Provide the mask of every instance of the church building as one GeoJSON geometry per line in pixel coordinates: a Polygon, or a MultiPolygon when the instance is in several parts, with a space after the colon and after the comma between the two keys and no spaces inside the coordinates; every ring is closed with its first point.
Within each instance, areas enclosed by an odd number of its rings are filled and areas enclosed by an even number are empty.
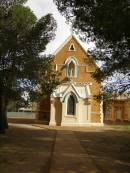
{"type": "MultiPolygon", "coordinates": [[[[98,125],[103,125],[103,118],[102,103],[96,98],[100,94],[101,88],[101,84],[94,79],[92,75],[95,71],[97,67],[95,63],[85,50],[74,35],[71,35],[55,52],[53,55],[54,60],[53,64],[53,68],[60,74],[60,79],[61,83],[54,91],[51,95],[50,100],[50,105],[49,109],[50,119],[49,125],[74,126],[82,126],[95,125],[100,126],[98,125]]],[[[44,113],[44,108],[46,107],[42,106],[43,111],[44,113]]]]}

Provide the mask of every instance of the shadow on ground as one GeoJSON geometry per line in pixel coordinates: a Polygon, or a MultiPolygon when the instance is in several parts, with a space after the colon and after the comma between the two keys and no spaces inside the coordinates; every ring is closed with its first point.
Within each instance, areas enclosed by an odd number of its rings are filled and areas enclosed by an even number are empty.
{"type": "MultiPolygon", "coordinates": [[[[60,130],[63,131],[57,139],[59,145],[61,140],[64,149],[62,153],[62,147],[57,146],[57,152],[61,151],[61,156],[60,160],[61,164],[57,166],[58,173],[98,173],[92,168],[97,168],[99,173],[130,173],[130,131],[113,130],[102,128],[87,128],[82,130],[82,128],[69,128],[59,127],[51,128],[47,126],[42,125],[38,127],[26,124],[25,125],[21,124],[12,124],[9,129],[5,135],[0,135],[0,172],[3,173],[49,173],[51,165],[53,160],[52,156],[57,154],[52,152],[54,152],[54,148],[56,135],[56,131],[60,132],[60,130]],[[74,137],[79,141],[81,145],[83,150],[83,154],[78,154],[78,150],[72,146],[76,145],[75,139],[71,140],[71,134],[74,134],[74,137]],[[79,159],[84,159],[88,158],[88,161],[81,165],[77,163],[79,163],[79,159]],[[67,164],[69,159],[70,161],[66,171],[65,167],[63,157],[66,159],[67,164]],[[68,146],[68,149],[66,146],[67,141],[71,141],[68,146]],[[86,167],[88,167],[89,172],[85,172],[86,167]],[[94,165],[93,167],[89,166],[89,163],[94,165]],[[66,133],[65,138],[62,135],[62,134],[66,133]]],[[[50,173],[54,173],[52,169],[50,173]]]]}
{"type": "Polygon", "coordinates": [[[43,129],[31,127],[27,125],[15,126],[11,125],[5,135],[0,135],[0,172],[3,173],[48,173],[50,168],[50,156],[53,145],[53,143],[55,139],[55,131],[53,130],[43,129]]]}
{"type": "Polygon", "coordinates": [[[80,142],[82,147],[84,148],[86,152],[100,171],[102,173],[130,173],[130,132],[126,131],[108,130],[106,130],[104,131],[79,132],[75,132],[75,136],[76,135],[80,142]]]}

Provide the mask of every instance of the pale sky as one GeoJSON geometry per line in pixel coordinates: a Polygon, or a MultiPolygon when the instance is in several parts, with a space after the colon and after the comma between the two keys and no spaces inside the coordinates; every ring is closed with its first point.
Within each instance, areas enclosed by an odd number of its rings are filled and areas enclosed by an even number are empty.
{"type": "MultiPolygon", "coordinates": [[[[52,54],[66,39],[70,36],[71,32],[71,27],[65,23],[65,19],[58,11],[55,4],[54,5],[53,0],[28,0],[27,4],[25,4],[31,8],[31,9],[35,14],[38,18],[52,12],[53,16],[57,22],[57,26],[58,25],[55,39],[48,44],[45,53],[50,54],[52,54]]],[[[80,41],[80,42],[82,45],[86,50],[90,47],[94,45],[93,44],[87,45],[87,44],[80,41]]]]}

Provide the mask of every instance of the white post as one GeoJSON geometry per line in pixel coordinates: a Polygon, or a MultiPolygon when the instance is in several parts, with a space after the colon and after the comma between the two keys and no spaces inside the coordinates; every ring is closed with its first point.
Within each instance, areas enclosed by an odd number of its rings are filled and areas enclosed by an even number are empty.
{"type": "Polygon", "coordinates": [[[56,126],[56,121],[55,112],[54,99],[55,98],[51,98],[51,110],[50,117],[50,121],[49,125],[56,126]]]}
{"type": "Polygon", "coordinates": [[[104,121],[103,108],[103,101],[101,101],[100,106],[100,118],[101,124],[105,123],[102,121],[104,121]]]}
{"type": "Polygon", "coordinates": [[[79,102],[76,103],[76,111],[75,116],[77,120],[76,120],[78,124],[82,124],[83,120],[81,119],[83,119],[83,115],[82,106],[79,104],[82,104],[80,99],[79,98],[79,102]]]}
{"type": "Polygon", "coordinates": [[[91,115],[92,117],[91,112],[91,99],[89,97],[87,104],[87,118],[89,123],[91,123],[91,115]]]}
{"type": "Polygon", "coordinates": [[[62,113],[61,126],[63,126],[65,122],[65,118],[66,110],[66,106],[65,102],[62,102],[62,113]]]}

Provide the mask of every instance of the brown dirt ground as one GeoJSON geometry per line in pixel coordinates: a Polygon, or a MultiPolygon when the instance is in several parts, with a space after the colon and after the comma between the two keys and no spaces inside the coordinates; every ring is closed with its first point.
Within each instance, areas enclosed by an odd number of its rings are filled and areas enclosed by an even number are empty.
{"type": "Polygon", "coordinates": [[[75,137],[79,140],[81,145],[92,160],[94,165],[98,168],[101,173],[130,173],[130,130],[121,126],[118,128],[111,126],[107,126],[98,128],[92,127],[94,128],[89,128],[59,127],[53,128],[55,127],[49,127],[45,125],[40,125],[36,124],[32,126],[32,124],[28,125],[17,124],[11,124],[5,135],[0,135],[0,173],[50,173],[50,165],[51,165],[53,149],[55,141],[56,133],[57,130],[63,130],[74,131],[75,137]]]}
{"type": "Polygon", "coordinates": [[[11,125],[7,131],[5,135],[0,135],[0,173],[48,173],[49,171],[50,158],[51,151],[55,137],[55,131],[53,130],[49,130],[45,128],[44,129],[36,128],[32,127],[28,125],[20,125],[14,126],[11,125]]]}
{"type": "Polygon", "coordinates": [[[127,131],[117,130],[113,129],[115,130],[104,130],[100,131],[82,132],[75,132],[76,135],[78,139],[79,139],[82,146],[89,155],[93,161],[93,163],[97,166],[101,173],[130,173],[130,130],[129,132],[127,131]]]}

